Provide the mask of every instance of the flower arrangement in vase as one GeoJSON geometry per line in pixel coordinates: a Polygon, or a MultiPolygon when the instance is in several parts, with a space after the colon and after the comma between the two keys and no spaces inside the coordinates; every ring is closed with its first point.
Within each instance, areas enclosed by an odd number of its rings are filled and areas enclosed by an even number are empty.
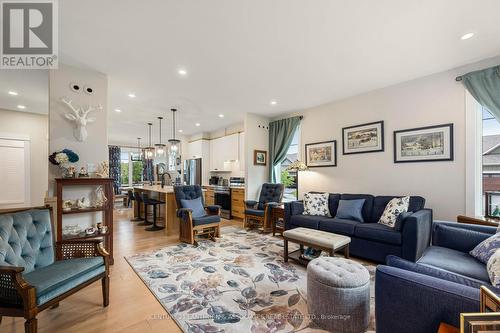
{"type": "Polygon", "coordinates": [[[61,151],[57,151],[49,155],[49,161],[54,165],[58,166],[62,171],[64,178],[71,178],[75,176],[75,167],[70,164],[79,162],[79,157],[76,153],[69,149],[64,149],[61,151]]]}

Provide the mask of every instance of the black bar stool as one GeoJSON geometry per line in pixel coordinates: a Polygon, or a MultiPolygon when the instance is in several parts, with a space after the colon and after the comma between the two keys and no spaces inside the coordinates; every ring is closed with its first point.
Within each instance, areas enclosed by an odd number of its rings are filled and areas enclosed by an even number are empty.
{"type": "Polygon", "coordinates": [[[138,210],[138,218],[133,220],[140,221],[144,221],[136,225],[143,226],[147,226],[153,224],[147,220],[147,207],[148,206],[144,205],[143,199],[141,193],[137,192],[134,192],[134,198],[137,204],[138,210]],[[144,212],[145,216],[144,219],[141,215],[141,206],[145,207],[144,208],[144,212]]]}
{"type": "Polygon", "coordinates": [[[158,206],[158,214],[159,212],[160,205],[165,204],[165,202],[163,201],[158,200],[150,198],[147,193],[142,193],[142,199],[144,203],[145,210],[145,214],[146,218],[144,223],[148,223],[151,224],[151,222],[148,222],[147,217],[147,207],[152,205],[153,209],[153,221],[151,226],[144,229],[147,231],[156,231],[161,230],[165,228],[164,226],[159,226],[156,224],[157,216],[157,212],[156,210],[158,206]]]}
{"type": "Polygon", "coordinates": [[[128,190],[127,193],[127,208],[130,208],[132,204],[132,200],[133,201],[135,200],[134,195],[132,190],[128,190]]]}

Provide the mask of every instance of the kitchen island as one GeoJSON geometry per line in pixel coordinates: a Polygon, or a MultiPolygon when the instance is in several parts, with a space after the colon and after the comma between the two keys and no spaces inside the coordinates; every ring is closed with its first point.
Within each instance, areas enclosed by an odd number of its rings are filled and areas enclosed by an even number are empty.
{"type": "MultiPolygon", "coordinates": [[[[134,191],[141,193],[144,192],[148,194],[150,198],[153,198],[165,202],[165,204],[159,205],[160,214],[157,217],[157,223],[166,227],[163,231],[166,235],[172,235],[179,234],[179,223],[176,217],[176,211],[177,207],[173,190],[173,186],[164,186],[162,189],[161,185],[146,185],[142,186],[134,186],[134,191]]],[[[144,205],[142,204],[138,206],[135,200],[133,201],[134,217],[140,216],[143,218],[146,216],[144,210],[144,205]]],[[[152,222],[152,216],[148,217],[148,221],[152,222]]]]}
{"type": "MultiPolygon", "coordinates": [[[[179,220],[176,215],[177,206],[174,193],[173,186],[149,185],[145,185],[143,186],[134,186],[134,191],[141,193],[145,192],[152,198],[165,202],[165,204],[159,205],[160,209],[160,213],[157,217],[157,223],[165,226],[164,233],[169,236],[172,235],[179,235],[180,227],[179,220]]],[[[145,218],[144,205],[141,204],[138,208],[136,201],[133,202],[134,208],[134,217],[139,216],[139,209],[140,211],[140,216],[145,218]]],[[[148,216],[148,221],[152,222],[153,218],[148,216]]]]}

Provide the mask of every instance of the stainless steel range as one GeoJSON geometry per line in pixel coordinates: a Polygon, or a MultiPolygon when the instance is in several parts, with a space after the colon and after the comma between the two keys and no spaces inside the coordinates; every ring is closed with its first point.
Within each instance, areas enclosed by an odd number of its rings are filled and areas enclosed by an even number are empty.
{"type": "Polygon", "coordinates": [[[230,187],[228,186],[215,186],[213,187],[214,191],[214,201],[215,205],[217,205],[221,206],[221,217],[225,218],[226,219],[231,219],[231,194],[230,187]]]}

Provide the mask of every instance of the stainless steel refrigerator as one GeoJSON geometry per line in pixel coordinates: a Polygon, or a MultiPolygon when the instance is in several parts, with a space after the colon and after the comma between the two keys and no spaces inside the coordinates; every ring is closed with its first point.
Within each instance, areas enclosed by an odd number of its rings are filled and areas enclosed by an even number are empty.
{"type": "Polygon", "coordinates": [[[184,184],[189,185],[201,185],[202,177],[202,161],[201,157],[196,159],[189,159],[184,161],[184,168],[183,172],[184,176],[184,184]]]}

